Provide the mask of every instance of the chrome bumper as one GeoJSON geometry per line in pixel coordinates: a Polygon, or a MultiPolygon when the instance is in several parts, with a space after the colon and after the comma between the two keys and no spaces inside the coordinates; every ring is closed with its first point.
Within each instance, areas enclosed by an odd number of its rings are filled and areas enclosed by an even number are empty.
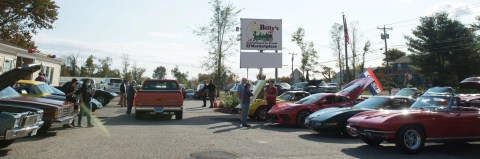
{"type": "Polygon", "coordinates": [[[358,133],[359,134],[371,137],[381,137],[388,138],[392,136],[393,135],[395,135],[396,131],[382,131],[366,129],[358,129],[349,125],[346,126],[349,131],[353,131],[358,133]]]}
{"type": "Polygon", "coordinates": [[[5,140],[9,140],[22,137],[28,136],[32,136],[36,135],[38,130],[44,123],[44,121],[39,121],[41,122],[37,122],[34,126],[29,127],[25,127],[20,129],[7,130],[5,136],[5,140]]]}
{"type": "Polygon", "coordinates": [[[76,115],[72,115],[74,116],[68,116],[55,119],[52,119],[51,129],[52,128],[56,128],[63,127],[63,125],[72,123],[73,120],[76,115]]]}
{"type": "Polygon", "coordinates": [[[135,111],[155,111],[155,107],[162,107],[164,112],[178,111],[182,111],[183,110],[183,106],[135,106],[135,111]]]}

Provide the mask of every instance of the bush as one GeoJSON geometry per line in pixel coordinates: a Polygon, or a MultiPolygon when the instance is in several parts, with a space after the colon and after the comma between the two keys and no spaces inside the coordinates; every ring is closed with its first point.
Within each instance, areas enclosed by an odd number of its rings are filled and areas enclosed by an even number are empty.
{"type": "Polygon", "coordinates": [[[237,96],[236,95],[226,94],[225,94],[222,99],[225,107],[235,107],[239,104],[239,100],[237,96]]]}

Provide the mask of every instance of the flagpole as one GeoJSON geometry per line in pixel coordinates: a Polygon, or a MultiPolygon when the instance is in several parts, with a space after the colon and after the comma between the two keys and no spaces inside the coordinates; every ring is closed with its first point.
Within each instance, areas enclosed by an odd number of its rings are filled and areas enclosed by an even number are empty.
{"type": "Polygon", "coordinates": [[[349,75],[348,57],[348,49],[347,45],[349,44],[349,38],[347,25],[344,13],[342,11],[342,13],[344,28],[345,48],[345,68],[346,66],[345,75],[346,83],[349,83],[350,82],[349,75]]]}

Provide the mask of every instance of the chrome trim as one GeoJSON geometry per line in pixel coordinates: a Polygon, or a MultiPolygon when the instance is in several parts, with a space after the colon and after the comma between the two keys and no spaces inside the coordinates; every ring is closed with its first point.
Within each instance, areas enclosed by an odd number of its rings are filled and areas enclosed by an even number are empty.
{"type": "Polygon", "coordinates": [[[73,116],[69,116],[53,119],[52,118],[51,128],[54,128],[63,127],[63,125],[68,124],[70,124],[73,120],[76,115],[71,115],[73,116]]]}
{"type": "Polygon", "coordinates": [[[26,127],[18,129],[7,130],[5,134],[5,140],[9,140],[13,139],[27,136],[32,135],[36,135],[37,132],[44,123],[44,121],[38,121],[35,125],[30,127],[26,127]]]}
{"type": "Polygon", "coordinates": [[[388,134],[393,134],[397,132],[395,131],[380,131],[374,130],[364,129],[364,132],[371,132],[375,133],[388,134]]]}
{"type": "MultiPolygon", "coordinates": [[[[183,106],[161,106],[163,107],[163,111],[181,111],[183,110],[183,106]]],[[[154,111],[154,107],[156,106],[135,106],[135,111],[139,110],[140,111],[154,111]]]]}

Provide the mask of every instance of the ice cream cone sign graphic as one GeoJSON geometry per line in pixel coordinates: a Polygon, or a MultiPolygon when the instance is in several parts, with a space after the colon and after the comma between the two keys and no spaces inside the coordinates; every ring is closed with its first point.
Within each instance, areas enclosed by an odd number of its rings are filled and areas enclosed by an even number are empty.
{"type": "MultiPolygon", "coordinates": [[[[252,36],[253,37],[257,36],[258,33],[259,35],[260,27],[256,22],[252,22],[254,23],[250,25],[250,31],[253,33],[252,36]]],[[[247,40],[252,40],[252,38],[251,38],[247,40]]]]}

